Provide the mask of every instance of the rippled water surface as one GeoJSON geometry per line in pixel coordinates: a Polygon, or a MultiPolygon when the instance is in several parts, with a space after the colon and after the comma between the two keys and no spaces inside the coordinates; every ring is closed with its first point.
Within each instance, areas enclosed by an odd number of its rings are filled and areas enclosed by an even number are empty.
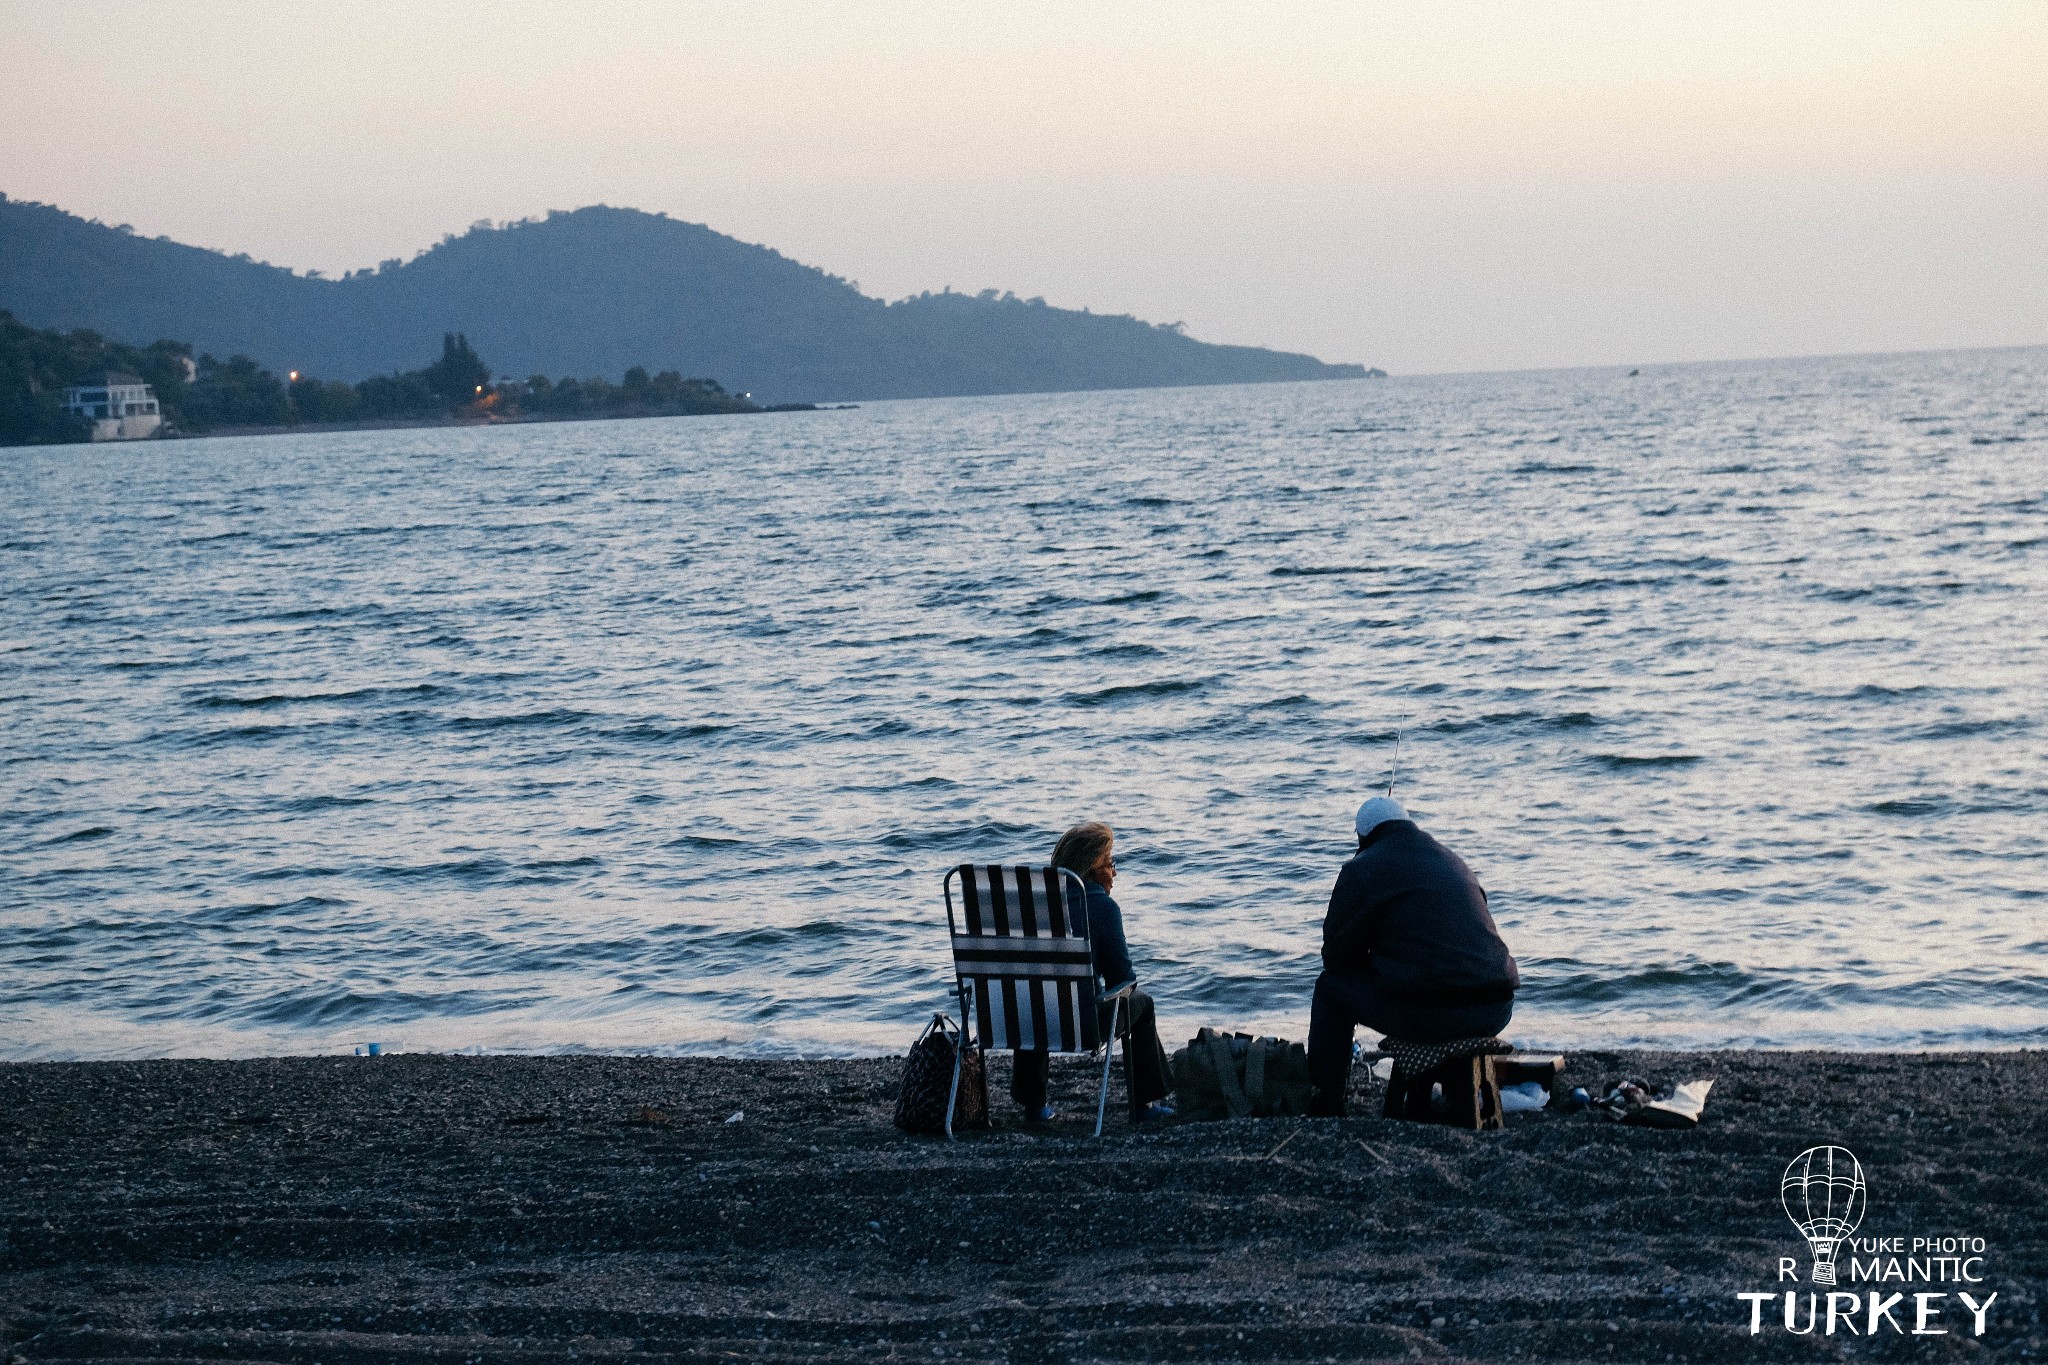
{"type": "Polygon", "coordinates": [[[1324,905],[1358,799],[1385,780],[1404,725],[1399,794],[1477,870],[1527,981],[1512,1032],[1526,1043],[2010,1044],[2048,1041],[2048,651],[2048,350],[1903,357],[901,403],[808,414],[0,451],[0,791],[0,1057],[328,1051],[375,1039],[406,1048],[644,1049],[816,1054],[902,1047],[946,992],[942,871],[960,860],[1041,860],[1065,823],[1104,817],[1120,830],[1118,897],[1170,1038],[1207,1022],[1303,1033],[1324,905]]]}

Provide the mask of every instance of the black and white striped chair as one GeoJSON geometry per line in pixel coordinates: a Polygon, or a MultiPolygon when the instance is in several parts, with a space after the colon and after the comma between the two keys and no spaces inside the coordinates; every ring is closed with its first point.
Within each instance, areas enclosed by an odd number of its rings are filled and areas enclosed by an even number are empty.
{"type": "MultiPolygon", "coordinates": [[[[1102,1056],[1103,1068],[1095,1135],[1100,1137],[1105,1113],[1113,1042],[1128,1029],[1128,1002],[1136,982],[1119,983],[1107,991],[1096,970],[1088,928],[1084,884],[1073,871],[1048,867],[963,865],[950,871],[944,880],[963,1038],[984,1050],[1025,1050],[1102,1056]],[[1109,1007],[1109,1029],[1103,1029],[1102,1007],[1109,1007]]],[[[959,1081],[958,1056],[945,1127],[950,1138],[959,1081]]]]}

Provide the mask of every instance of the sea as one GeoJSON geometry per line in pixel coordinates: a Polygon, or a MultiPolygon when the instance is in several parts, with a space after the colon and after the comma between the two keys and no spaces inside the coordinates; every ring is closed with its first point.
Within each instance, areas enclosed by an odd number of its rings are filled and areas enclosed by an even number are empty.
{"type": "Polygon", "coordinates": [[[944,874],[962,862],[1042,863],[1067,825],[1101,819],[1117,830],[1117,900],[1169,1046],[1204,1025],[1304,1037],[1327,900],[1361,799],[1388,789],[1477,873],[1524,978],[1509,1036],[1531,1047],[2011,1048],[2048,1042],[2048,348],[879,403],[812,413],[165,441],[0,451],[0,1059],[347,1054],[357,1049],[826,1056],[901,1052],[950,995],[944,874]]]}

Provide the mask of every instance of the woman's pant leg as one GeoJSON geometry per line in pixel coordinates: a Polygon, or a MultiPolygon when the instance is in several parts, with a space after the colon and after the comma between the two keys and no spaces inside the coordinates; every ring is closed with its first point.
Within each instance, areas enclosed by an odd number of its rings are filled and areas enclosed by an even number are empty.
{"type": "MultiPolygon", "coordinates": [[[[1114,1002],[1102,1009],[1102,1027],[1109,1028],[1113,1010],[1121,1015],[1122,1042],[1133,1113],[1167,1096],[1171,1091],[1170,1061],[1158,1037],[1155,1004],[1149,995],[1135,991],[1119,1008],[1114,1002]]],[[[1045,1052],[1020,1050],[1013,1054],[1012,1099],[1028,1110],[1035,1111],[1046,1103],[1049,1081],[1049,1057],[1045,1052]]]]}
{"type": "Polygon", "coordinates": [[[1021,1106],[1034,1114],[1046,1104],[1049,1081],[1049,1055],[1042,1051],[1017,1050],[1013,1055],[1013,1069],[1011,1089],[1012,1098],[1021,1106]]]}
{"type": "Polygon", "coordinates": [[[1124,1044],[1132,1112],[1136,1115],[1151,1103],[1164,1099],[1171,1091],[1170,1062],[1158,1036],[1155,1006],[1152,998],[1142,992],[1133,992],[1128,1005],[1128,1032],[1124,1044]]]}

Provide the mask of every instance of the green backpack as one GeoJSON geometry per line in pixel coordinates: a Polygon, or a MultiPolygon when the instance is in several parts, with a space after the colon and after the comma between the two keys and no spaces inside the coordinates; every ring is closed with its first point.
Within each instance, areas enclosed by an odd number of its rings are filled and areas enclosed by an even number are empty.
{"type": "Polygon", "coordinates": [[[1176,1051],[1171,1058],[1178,1112],[1183,1118],[1212,1119],[1305,1114],[1312,1089],[1304,1046],[1281,1039],[1219,1032],[1205,1027],[1185,1047],[1176,1051]]]}

